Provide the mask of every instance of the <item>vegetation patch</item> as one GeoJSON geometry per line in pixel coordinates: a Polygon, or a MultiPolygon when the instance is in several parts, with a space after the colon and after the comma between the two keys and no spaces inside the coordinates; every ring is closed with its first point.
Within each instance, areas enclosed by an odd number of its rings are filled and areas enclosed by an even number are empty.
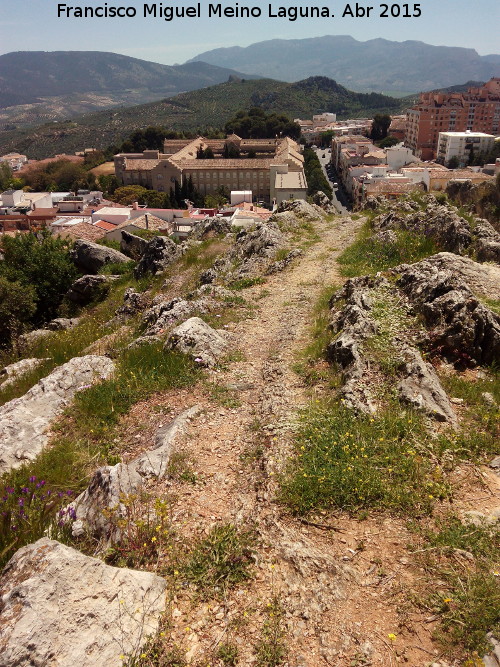
{"type": "Polygon", "coordinates": [[[373,231],[369,223],[366,223],[361,230],[356,241],[351,245],[339,256],[338,261],[341,266],[341,272],[343,276],[352,277],[368,274],[373,274],[379,271],[383,271],[403,263],[413,263],[419,261],[428,256],[436,253],[440,250],[433,240],[422,234],[416,234],[402,230],[395,231],[397,240],[394,244],[382,242],[372,237],[373,231]]]}
{"type": "Polygon", "coordinates": [[[450,488],[432,452],[433,444],[427,435],[421,420],[410,412],[402,413],[396,409],[390,409],[373,417],[357,415],[337,402],[329,404],[315,403],[302,413],[295,443],[295,453],[280,481],[280,500],[291,508],[294,513],[303,514],[327,508],[336,508],[350,512],[357,512],[370,508],[389,511],[410,516],[429,514],[436,499],[450,495],[450,488]]]}
{"type": "Polygon", "coordinates": [[[288,652],[285,641],[286,635],[286,631],[284,625],[284,612],[278,597],[275,595],[265,608],[265,612],[266,616],[262,630],[262,635],[255,647],[256,658],[258,667],[278,667],[284,664],[288,654],[288,652]]]}
{"type": "Polygon", "coordinates": [[[181,567],[183,577],[195,586],[201,596],[206,599],[223,596],[226,590],[246,581],[252,576],[250,568],[253,562],[252,556],[253,552],[252,545],[254,537],[253,532],[246,530],[241,530],[230,523],[212,528],[206,538],[200,540],[190,551],[181,567]]]}
{"type": "Polygon", "coordinates": [[[498,525],[476,524],[463,524],[457,517],[449,516],[437,520],[433,527],[423,529],[415,526],[424,546],[415,552],[426,574],[428,589],[418,604],[438,617],[440,622],[434,636],[449,656],[456,659],[476,658],[491,650],[486,635],[491,632],[496,637],[500,637],[500,586],[498,580],[498,554],[500,550],[500,530],[498,525]]]}

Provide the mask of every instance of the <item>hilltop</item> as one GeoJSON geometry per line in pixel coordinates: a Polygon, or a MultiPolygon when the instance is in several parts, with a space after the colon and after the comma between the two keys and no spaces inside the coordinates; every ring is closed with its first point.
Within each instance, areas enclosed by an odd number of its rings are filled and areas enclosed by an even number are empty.
{"type": "Polygon", "coordinates": [[[408,106],[408,100],[400,100],[376,93],[359,93],[348,90],[334,81],[325,77],[313,77],[293,84],[270,79],[250,80],[234,80],[147,104],[86,114],[64,122],[47,124],[21,131],[5,131],[0,133],[0,153],[15,149],[33,158],[41,158],[64,152],[73,152],[87,146],[102,148],[123,141],[131,131],[154,125],[181,131],[199,131],[219,130],[238,110],[256,106],[265,110],[284,113],[292,117],[309,117],[314,113],[328,111],[337,113],[340,118],[368,116],[378,113],[398,113],[408,106]]]}
{"type": "MultiPolygon", "coordinates": [[[[184,243],[156,234],[149,240],[126,233],[120,251],[79,240],[61,256],[89,273],[74,282],[67,297],[86,284],[86,299],[45,328],[22,336],[23,346],[0,356],[0,483],[3,529],[0,535],[2,573],[1,665],[58,663],[86,667],[140,667],[186,665],[281,667],[424,665],[456,667],[474,663],[497,648],[500,607],[498,580],[500,458],[499,454],[500,350],[500,237],[492,227],[452,204],[445,195],[414,194],[399,200],[370,199],[361,213],[339,217],[303,200],[284,201],[268,220],[243,229],[217,217],[200,220],[184,243]],[[480,262],[485,246],[496,251],[496,259],[480,262]]],[[[26,266],[7,251],[6,264],[24,274],[26,266]]],[[[37,285],[53,270],[41,265],[37,285]]],[[[37,236],[25,244],[28,250],[44,241],[37,236]]]]}
{"type": "Polygon", "coordinates": [[[235,46],[215,49],[201,53],[192,60],[203,61],[222,66],[234,67],[243,72],[250,72],[287,81],[294,81],[314,75],[319,72],[351,88],[362,91],[371,90],[398,95],[451,86],[457,84],[457,72],[460,79],[485,80],[500,74],[500,57],[495,55],[481,56],[473,49],[458,47],[434,46],[415,40],[399,42],[379,38],[362,42],[346,35],[328,35],[321,37],[298,39],[276,39],[255,43],[247,47],[235,46]]]}

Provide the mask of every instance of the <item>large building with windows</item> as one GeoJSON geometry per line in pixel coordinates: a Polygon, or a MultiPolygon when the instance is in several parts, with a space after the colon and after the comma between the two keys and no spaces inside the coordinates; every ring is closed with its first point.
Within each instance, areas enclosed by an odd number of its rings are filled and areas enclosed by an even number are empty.
{"type": "Polygon", "coordinates": [[[304,160],[298,144],[288,137],[273,139],[243,139],[234,134],[225,139],[212,140],[199,137],[193,140],[165,140],[163,152],[148,150],[138,154],[119,154],[114,157],[116,178],[123,185],[139,185],[162,192],[169,192],[176,182],[181,186],[186,179],[191,179],[196,190],[203,195],[216,193],[222,187],[228,191],[252,191],[254,199],[270,202],[277,198],[283,181],[280,175],[299,171],[305,184],[303,168],[304,160]]]}
{"type": "Polygon", "coordinates": [[[415,154],[425,160],[433,160],[436,156],[439,138],[439,133],[450,132],[479,132],[496,135],[500,133],[500,78],[493,78],[481,87],[470,87],[466,93],[434,92],[421,93],[419,102],[407,112],[407,121],[405,143],[415,154]]]}

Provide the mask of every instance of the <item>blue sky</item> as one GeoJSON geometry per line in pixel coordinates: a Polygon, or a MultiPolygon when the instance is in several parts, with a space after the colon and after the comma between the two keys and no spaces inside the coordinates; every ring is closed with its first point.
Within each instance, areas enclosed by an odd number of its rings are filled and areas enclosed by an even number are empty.
{"type": "MultiPolygon", "coordinates": [[[[143,1],[134,0],[107,0],[108,6],[132,6],[137,8],[138,17],[126,19],[75,19],[57,18],[57,0],[0,0],[0,53],[19,50],[90,50],[109,51],[166,64],[181,63],[203,51],[222,46],[246,45],[268,39],[279,38],[283,39],[346,34],[363,41],[379,37],[397,41],[420,40],[431,44],[474,48],[481,54],[500,53],[500,0],[424,0],[420,2],[422,13],[421,18],[341,18],[340,13],[346,4],[345,0],[311,0],[311,4],[330,7],[336,14],[335,19],[299,19],[294,23],[284,19],[267,19],[268,2],[239,0],[239,5],[258,6],[263,8],[263,17],[253,19],[178,19],[170,24],[161,19],[142,18],[143,1]]],[[[68,6],[103,6],[106,0],[66,0],[68,6]]],[[[294,5],[293,0],[272,2],[273,7],[294,5]]],[[[175,6],[195,4],[194,0],[176,0],[175,6]]],[[[208,0],[201,0],[202,15],[206,15],[208,0]]],[[[378,14],[379,2],[361,3],[375,7],[374,13],[378,14]]],[[[223,6],[235,6],[235,2],[226,2],[223,6]]],[[[172,4],[171,0],[164,0],[164,5],[172,4]]]]}

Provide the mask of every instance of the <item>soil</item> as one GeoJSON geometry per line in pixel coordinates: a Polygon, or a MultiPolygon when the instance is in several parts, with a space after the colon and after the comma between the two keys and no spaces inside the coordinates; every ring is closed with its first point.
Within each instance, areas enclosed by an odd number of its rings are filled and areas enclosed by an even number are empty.
{"type": "MultiPolygon", "coordinates": [[[[146,403],[135,406],[128,417],[124,449],[130,458],[150,446],[155,429],[189,406],[201,403],[204,412],[192,422],[189,432],[175,447],[189,457],[198,482],[165,481],[155,487],[155,493],[175,498],[172,519],[186,541],[208,532],[213,525],[232,523],[256,529],[256,576],[221,600],[203,601],[188,587],[180,587],[173,599],[169,640],[185,650],[190,664],[215,666],[214,649],[227,640],[239,646],[239,665],[256,665],[255,645],[261,638],[269,604],[277,597],[282,608],[289,667],[328,667],[409,665],[413,666],[458,664],[441,660],[438,646],[431,640],[436,621],[410,603],[425,576],[418,561],[407,548],[412,538],[403,520],[380,515],[361,520],[326,512],[311,524],[293,516],[276,502],[277,478],[287,460],[299,410],[324,389],[306,387],[303,378],[292,370],[298,354],[310,340],[313,307],[324,288],[343,284],[336,258],[352,242],[364,219],[337,218],[332,222],[322,221],[315,224],[320,240],[312,245],[284,271],[243,292],[244,297],[255,302],[254,318],[228,324],[235,360],[209,374],[209,381],[219,388],[225,388],[240,402],[236,407],[222,407],[204,387],[156,396],[146,403]],[[263,456],[252,455],[259,449],[263,456]]],[[[459,510],[489,508],[498,500],[498,476],[483,477],[481,487],[468,468],[461,473],[468,479],[459,510]]]]}

